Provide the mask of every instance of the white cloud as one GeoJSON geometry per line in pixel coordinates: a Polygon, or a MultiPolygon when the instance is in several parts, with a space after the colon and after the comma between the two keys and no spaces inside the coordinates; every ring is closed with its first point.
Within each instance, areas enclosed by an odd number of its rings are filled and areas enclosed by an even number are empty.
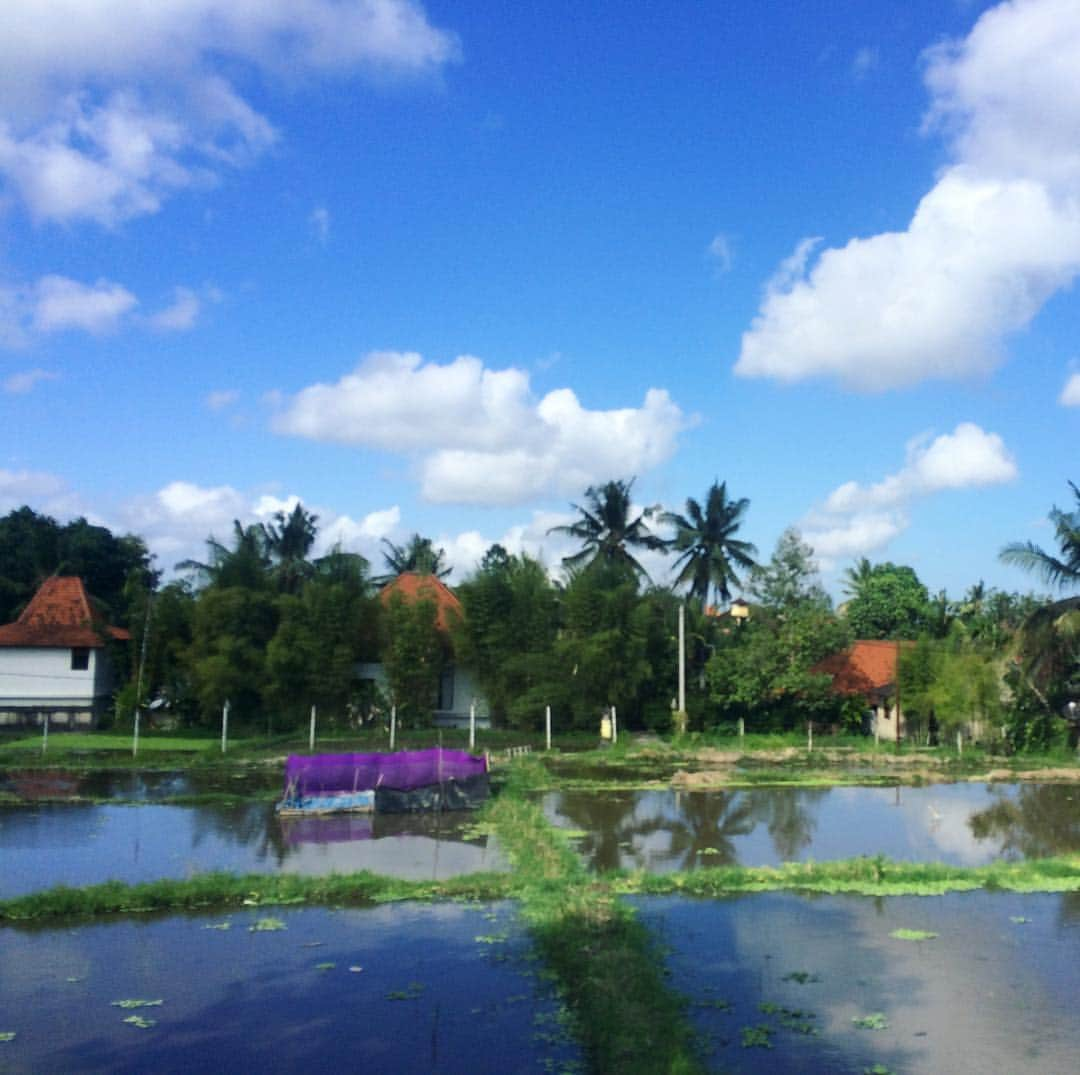
{"type": "Polygon", "coordinates": [[[880,53],[877,48],[868,46],[858,49],[852,61],[852,73],[856,80],[861,80],[878,67],[880,62],[880,53]]]}
{"type": "Polygon", "coordinates": [[[722,233],[718,233],[711,241],[708,247],[708,253],[714,260],[720,271],[727,272],[731,270],[734,258],[730,239],[722,233]]]}
{"type": "Polygon", "coordinates": [[[331,220],[329,211],[323,206],[318,206],[312,210],[308,220],[321,244],[326,244],[329,235],[331,220]]]}
{"type": "Polygon", "coordinates": [[[909,526],[907,510],[914,501],[945,491],[993,486],[1013,481],[1018,475],[1017,466],[998,434],[988,433],[973,423],[960,423],[953,432],[930,439],[924,436],[913,439],[908,445],[905,464],[899,471],[871,485],[848,482],[832,491],[821,506],[810,512],[801,526],[805,537],[823,562],[864,555],[882,548],[909,526]]]}
{"type": "Polygon", "coordinates": [[[37,501],[50,498],[64,491],[64,484],[62,480],[51,474],[26,470],[14,471],[0,468],[0,509],[7,511],[31,500],[37,501]]]}
{"type": "Polygon", "coordinates": [[[251,72],[276,85],[293,85],[319,75],[417,76],[436,72],[460,54],[456,38],[432,26],[413,0],[264,0],[223,4],[216,0],[96,0],[95,4],[56,0],[7,0],[0,44],[0,173],[36,219],[92,220],[107,226],[158,210],[164,198],[178,190],[213,181],[218,167],[242,165],[260,154],[278,138],[273,125],[247,102],[220,72],[226,64],[232,78],[251,72]]]}
{"type": "Polygon", "coordinates": [[[206,406],[213,411],[220,411],[230,406],[238,400],[240,393],[236,390],[216,390],[208,393],[205,400],[206,406]]]}
{"type": "Polygon", "coordinates": [[[462,356],[445,365],[426,363],[415,353],[380,352],[368,356],[355,371],[333,384],[315,384],[287,400],[272,424],[279,433],[418,454],[422,493],[428,501],[487,504],[514,504],[554,493],[578,493],[589,484],[616,474],[634,475],[664,462],[674,451],[678,434],[690,423],[664,390],[650,388],[641,407],[604,411],[586,410],[570,389],[556,389],[537,401],[531,396],[528,373],[519,369],[489,370],[474,356],[462,356]]]}
{"type": "Polygon", "coordinates": [[[57,373],[38,368],[12,374],[3,381],[3,390],[9,394],[26,394],[33,390],[39,382],[56,380],[59,376],[57,373]]]}
{"type": "Polygon", "coordinates": [[[1080,406],[1080,373],[1074,373],[1069,378],[1063,388],[1059,399],[1059,403],[1064,406],[1080,406]]]}
{"type": "Polygon", "coordinates": [[[1015,0],[986,12],[965,40],[941,45],[928,53],[926,79],[931,95],[926,128],[946,132],[955,159],[920,203],[908,227],[827,249],[810,264],[811,245],[805,240],[768,286],[760,310],[743,338],[736,373],[791,382],[826,375],[856,390],[879,391],[934,378],[959,378],[988,373],[1001,361],[1005,337],[1027,325],[1051,295],[1067,286],[1080,270],[1080,81],[1074,77],[1080,53],[1080,7],[1070,0],[1015,0]]]}
{"type": "Polygon", "coordinates": [[[165,332],[186,331],[194,327],[201,310],[201,300],[197,293],[187,287],[175,287],[174,292],[174,299],[171,304],[150,317],[149,322],[154,329],[165,332]]]}
{"type": "Polygon", "coordinates": [[[102,279],[90,286],[60,275],[48,275],[40,279],[34,287],[32,325],[37,332],[46,333],[76,329],[99,335],[115,331],[123,317],[137,305],[137,298],[121,285],[102,279]]]}

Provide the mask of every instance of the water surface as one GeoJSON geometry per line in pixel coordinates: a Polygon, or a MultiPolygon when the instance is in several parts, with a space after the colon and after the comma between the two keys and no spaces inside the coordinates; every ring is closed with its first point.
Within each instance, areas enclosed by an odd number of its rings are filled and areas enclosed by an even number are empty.
{"type": "Polygon", "coordinates": [[[542,1072],[547,1058],[559,1063],[574,1059],[577,1048],[556,1034],[555,1002],[526,959],[528,945],[511,908],[504,905],[448,906],[398,905],[364,910],[266,909],[213,917],[185,916],[50,929],[0,929],[0,1031],[17,1033],[14,1041],[0,1044],[0,1071],[41,1074],[77,1072],[378,1072],[397,1075],[440,1073],[495,1075],[542,1072]],[[110,1003],[126,999],[163,1000],[162,1005],[131,1010],[110,1003]],[[285,928],[251,933],[251,926],[271,915],[285,928]],[[122,1021],[131,1014],[156,1021],[142,1029],[122,1021]]]}
{"type": "Polygon", "coordinates": [[[1038,857],[1080,851],[1080,786],[1073,784],[959,784],[918,787],[756,788],[727,791],[693,791],[655,790],[616,792],[574,791],[548,793],[543,800],[545,813],[554,824],[584,833],[576,845],[594,870],[621,868],[663,872],[719,865],[759,866],[814,859],[819,861],[878,854],[906,861],[936,861],[961,865],[981,865],[1000,858],[1038,857]]]}
{"type": "Polygon", "coordinates": [[[473,834],[474,814],[335,816],[320,818],[280,819],[269,802],[232,804],[181,805],[41,804],[34,806],[0,806],[0,898],[28,893],[59,884],[86,885],[113,879],[131,882],[184,877],[215,870],[249,873],[285,872],[312,875],[351,872],[364,869],[412,880],[438,880],[473,872],[508,868],[490,837],[473,834]]]}

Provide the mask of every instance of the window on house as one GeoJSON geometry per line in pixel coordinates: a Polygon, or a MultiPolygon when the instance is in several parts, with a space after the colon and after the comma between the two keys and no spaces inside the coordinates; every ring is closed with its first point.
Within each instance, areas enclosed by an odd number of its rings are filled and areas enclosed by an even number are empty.
{"type": "Polygon", "coordinates": [[[71,670],[89,670],[90,652],[89,648],[80,647],[71,649],[71,670]]]}

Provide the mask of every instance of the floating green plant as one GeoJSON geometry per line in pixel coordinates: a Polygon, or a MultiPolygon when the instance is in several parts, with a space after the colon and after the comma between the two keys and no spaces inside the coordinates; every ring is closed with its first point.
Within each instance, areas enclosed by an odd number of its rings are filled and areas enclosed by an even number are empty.
{"type": "Polygon", "coordinates": [[[425,987],[422,983],[413,982],[404,990],[391,991],[386,994],[386,999],[394,1001],[407,1001],[419,999],[422,995],[425,987]]]}
{"type": "Polygon", "coordinates": [[[885,1014],[880,1012],[876,1012],[867,1015],[853,1018],[852,1023],[856,1028],[877,1031],[887,1030],[889,1026],[885,1014]]]}
{"type": "Polygon", "coordinates": [[[820,976],[815,973],[800,970],[790,972],[782,977],[782,981],[790,981],[802,984],[818,983],[821,981],[820,976]]]}
{"type": "Polygon", "coordinates": [[[151,1000],[143,999],[124,999],[111,1002],[111,1006],[115,1006],[124,1009],[135,1009],[151,1007],[158,1007],[163,1005],[164,1001],[160,998],[151,1000]]]}
{"type": "Polygon", "coordinates": [[[274,917],[264,917],[259,919],[249,927],[249,932],[267,932],[285,930],[287,927],[284,921],[274,917]]]}
{"type": "Polygon", "coordinates": [[[206,930],[226,931],[231,929],[231,922],[228,921],[224,921],[219,923],[206,924],[202,928],[206,930]]]}
{"type": "Polygon", "coordinates": [[[315,969],[323,972],[335,969],[337,963],[333,962],[321,962],[315,965],[315,969]]]}
{"type": "Polygon", "coordinates": [[[759,1024],[754,1026],[746,1026],[741,1029],[740,1040],[742,1048],[759,1048],[770,1049],[774,1047],[771,1040],[772,1028],[766,1024],[759,1024]]]}
{"type": "Polygon", "coordinates": [[[156,1020],[143,1017],[139,1015],[132,1015],[125,1018],[123,1022],[142,1029],[150,1028],[156,1025],[156,1020]]]}
{"type": "Polygon", "coordinates": [[[12,1031],[0,1032],[0,1043],[5,1043],[13,1041],[16,1037],[16,1032],[12,1031]]]}
{"type": "Polygon", "coordinates": [[[890,934],[893,938],[908,941],[919,942],[934,939],[939,936],[936,932],[903,928],[894,929],[890,934]]]}
{"type": "Polygon", "coordinates": [[[1022,915],[1020,916],[1010,916],[1010,922],[1017,924],[1029,924],[1032,920],[1022,915]]]}

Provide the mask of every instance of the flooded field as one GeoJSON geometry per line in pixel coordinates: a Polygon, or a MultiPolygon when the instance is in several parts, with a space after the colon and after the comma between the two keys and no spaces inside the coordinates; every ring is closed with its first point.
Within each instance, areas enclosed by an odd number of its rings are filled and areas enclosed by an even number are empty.
{"type": "MultiPolygon", "coordinates": [[[[512,906],[396,905],[368,910],[267,909],[60,928],[0,930],[0,1032],[16,1036],[0,1045],[0,1069],[9,1073],[219,1071],[225,1056],[234,1070],[372,1069],[402,1073],[501,1073],[582,1070],[512,906]]],[[[1077,896],[968,893],[934,898],[805,898],[774,893],[706,903],[673,898],[636,900],[638,914],[658,940],[671,988],[684,996],[710,1070],[754,1072],[867,1072],[1023,1071],[1031,1075],[1074,1071],[1080,1031],[1071,1009],[1080,986],[1080,900],[1077,896]]]]}
{"type": "Polygon", "coordinates": [[[664,872],[730,864],[756,866],[808,860],[820,861],[876,854],[907,861],[936,861],[960,865],[980,865],[1001,858],[1033,858],[1080,851],[1080,786],[1030,783],[1017,785],[945,784],[922,787],[755,788],[735,791],[681,792],[670,790],[611,792],[551,792],[543,798],[545,813],[554,825],[581,833],[576,845],[592,869],[599,871],[620,868],[664,872]]]}
{"type": "Polygon", "coordinates": [[[395,906],[359,911],[281,909],[82,926],[76,929],[0,930],[0,1034],[14,1033],[14,1039],[0,1042],[0,1071],[38,1074],[75,1072],[368,1071],[396,1074],[542,1072],[544,1059],[573,1062],[577,1049],[559,1032],[556,1005],[528,957],[528,944],[510,906],[395,906]]]}
{"type": "Polygon", "coordinates": [[[968,893],[938,897],[808,898],[769,893],[707,904],[671,898],[637,901],[641,916],[666,947],[670,986],[688,997],[695,1027],[708,1044],[710,1070],[754,1072],[1017,1072],[1057,1074],[1075,1070],[1080,1048],[1080,1025],[1075,1018],[1075,998],[1080,988],[1080,899],[1075,895],[968,893]]]}
{"type": "Polygon", "coordinates": [[[362,815],[280,819],[270,802],[259,801],[236,804],[178,805],[122,805],[83,803],[0,806],[0,898],[21,895],[58,884],[83,885],[114,879],[131,882],[180,877],[219,869],[240,873],[286,872],[313,875],[354,872],[363,869],[413,880],[441,880],[461,874],[505,869],[507,864],[487,836],[473,834],[474,814],[412,815],[362,815]]]}

